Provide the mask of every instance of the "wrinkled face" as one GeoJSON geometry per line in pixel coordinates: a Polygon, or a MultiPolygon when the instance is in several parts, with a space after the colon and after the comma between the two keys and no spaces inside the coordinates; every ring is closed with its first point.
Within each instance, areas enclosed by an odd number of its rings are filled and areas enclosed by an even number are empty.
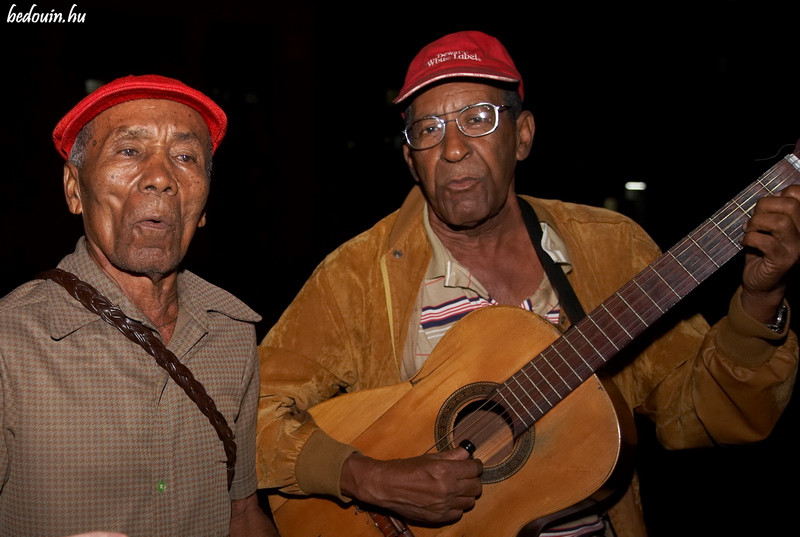
{"type": "MultiPolygon", "coordinates": [[[[533,119],[529,112],[525,112],[514,122],[506,111],[500,114],[498,127],[493,133],[477,138],[467,137],[458,130],[455,121],[447,123],[444,139],[433,148],[415,151],[404,145],[404,156],[412,174],[423,190],[430,205],[432,223],[437,220],[453,229],[475,228],[500,212],[508,199],[514,195],[514,174],[517,161],[527,157],[533,137],[533,119]]],[[[447,114],[481,102],[504,105],[503,92],[494,86],[471,82],[452,82],[433,87],[416,97],[411,106],[411,121],[427,116],[447,114]]],[[[449,114],[442,119],[455,119],[457,114],[449,114]]]]}
{"type": "Polygon", "coordinates": [[[71,164],[65,165],[65,192],[71,213],[82,215],[90,252],[104,266],[111,265],[117,270],[154,277],[164,276],[175,271],[183,258],[196,229],[205,224],[205,208],[210,186],[207,170],[209,139],[208,128],[200,115],[190,107],[168,100],[149,99],[125,102],[108,109],[95,118],[83,167],[79,170],[71,164]]]}

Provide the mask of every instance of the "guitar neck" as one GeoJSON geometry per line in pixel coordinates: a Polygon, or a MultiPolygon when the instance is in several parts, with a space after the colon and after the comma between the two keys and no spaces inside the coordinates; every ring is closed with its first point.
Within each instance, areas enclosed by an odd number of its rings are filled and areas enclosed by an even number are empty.
{"type": "Polygon", "coordinates": [[[800,180],[800,162],[797,149],[785,157],[687,236],[653,262],[506,381],[497,391],[497,395],[511,413],[515,434],[520,434],[529,428],[549,410],[568,395],[711,275],[742,250],[743,224],[748,220],[757,201],[764,196],[776,193],[800,180]]]}

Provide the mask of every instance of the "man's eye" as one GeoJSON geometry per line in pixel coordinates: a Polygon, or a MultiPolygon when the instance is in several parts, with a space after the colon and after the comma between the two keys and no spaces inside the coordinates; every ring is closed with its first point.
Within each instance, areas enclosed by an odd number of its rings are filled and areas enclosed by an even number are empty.
{"type": "Polygon", "coordinates": [[[424,136],[433,135],[441,131],[441,126],[439,123],[431,121],[425,121],[417,123],[413,128],[413,131],[419,136],[424,136]]]}
{"type": "Polygon", "coordinates": [[[132,148],[125,148],[120,151],[120,153],[124,156],[134,156],[137,154],[137,150],[132,148]]]}
{"type": "Polygon", "coordinates": [[[466,117],[466,123],[468,124],[475,125],[479,125],[485,123],[489,121],[485,114],[477,114],[466,117]]]}
{"type": "Polygon", "coordinates": [[[176,158],[181,162],[186,163],[190,163],[197,162],[197,160],[193,155],[187,154],[178,154],[176,158]]]}

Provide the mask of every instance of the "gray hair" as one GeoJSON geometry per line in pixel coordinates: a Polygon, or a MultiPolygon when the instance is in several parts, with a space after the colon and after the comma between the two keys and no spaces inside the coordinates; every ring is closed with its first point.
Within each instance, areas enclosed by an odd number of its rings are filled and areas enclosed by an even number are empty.
{"type": "Polygon", "coordinates": [[[69,156],[69,162],[75,166],[80,170],[84,166],[89,141],[93,134],[93,120],[87,123],[79,132],[71,148],[69,156]]]}

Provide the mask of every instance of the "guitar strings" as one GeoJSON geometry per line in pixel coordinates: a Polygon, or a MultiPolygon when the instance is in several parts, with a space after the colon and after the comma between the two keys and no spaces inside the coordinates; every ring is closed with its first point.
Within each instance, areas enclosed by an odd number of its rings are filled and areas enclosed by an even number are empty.
{"type": "MultiPolygon", "coordinates": [[[[536,374],[537,378],[542,378],[556,394],[559,391],[550,383],[550,378],[546,372],[543,373],[539,368],[536,361],[535,361],[525,367],[532,367],[536,369],[536,374]]],[[[568,388],[573,389],[559,372],[557,368],[553,366],[553,362],[545,359],[544,363],[551,368],[554,373],[559,377],[560,381],[567,385],[568,388]]],[[[553,403],[547,397],[545,393],[540,390],[539,391],[540,396],[544,398],[546,403],[546,407],[551,407],[553,403]]],[[[582,382],[585,379],[576,373],[577,380],[582,382]]],[[[537,387],[537,383],[531,381],[531,385],[535,388],[537,387]]],[[[535,398],[533,402],[537,407],[535,398]]],[[[569,368],[575,373],[571,366],[569,368]]],[[[567,365],[570,365],[567,360],[567,365]]]]}
{"type": "MultiPolygon", "coordinates": [[[[617,322],[612,310],[620,305],[624,310],[641,311],[640,319],[658,318],[666,311],[648,294],[648,290],[664,284],[675,294],[674,304],[680,301],[708,277],[742,249],[739,239],[744,233],[742,228],[745,218],[750,215],[757,201],[767,193],[774,193],[797,180],[798,170],[783,159],[740,193],[686,237],[664,253],[629,282],[525,365],[514,375],[498,386],[497,390],[478,409],[486,412],[470,424],[470,431],[484,431],[496,424],[498,414],[512,416],[511,429],[527,430],[552,407],[568,395],[638,334],[631,335],[617,322]],[[604,317],[614,318],[628,340],[619,345],[600,329],[605,339],[599,347],[582,334],[582,327],[591,323],[598,328],[609,323],[597,322],[604,317]],[[692,278],[680,278],[674,286],[655,270],[656,265],[675,262],[692,278]],[[536,408],[534,414],[524,405],[528,418],[514,412],[514,405],[509,405],[507,401],[512,400],[522,403],[512,385],[513,380],[536,408]],[[629,303],[617,304],[624,290],[636,286],[640,292],[633,297],[646,304],[629,303]],[[581,350],[602,358],[598,366],[586,361],[581,350]],[[584,364],[577,364],[577,371],[564,356],[575,353],[584,364]],[[520,374],[524,375],[526,383],[531,385],[539,395],[532,394],[516,376],[520,374]],[[555,401],[551,401],[535,378],[542,379],[548,388],[548,392],[555,401]],[[576,334],[582,337],[583,345],[574,346],[570,337],[576,334]],[[574,376],[579,382],[574,388],[566,379],[574,376]],[[547,359],[551,351],[556,353],[561,360],[547,359]],[[699,248],[706,255],[700,256],[689,255],[699,248]],[[566,393],[561,393],[555,386],[566,385],[566,393]],[[538,362],[543,363],[550,371],[542,371],[538,362]],[[706,250],[700,244],[713,240],[706,250]],[[717,241],[721,233],[729,241],[717,241]],[[697,281],[693,275],[707,272],[697,281]],[[569,345],[565,351],[559,351],[559,346],[569,345]],[[515,427],[514,417],[523,424],[515,427]]],[[[457,438],[456,429],[460,426],[456,423],[441,438],[435,438],[435,443],[428,451],[445,449],[457,438]]],[[[640,331],[650,325],[643,321],[645,326],[640,331]]]]}
{"type": "MultiPolygon", "coordinates": [[[[566,385],[571,392],[573,388],[565,379],[556,367],[561,364],[558,362],[554,368],[552,361],[545,359],[543,361],[548,365],[558,378],[557,380],[548,373],[542,373],[538,367],[536,361],[534,361],[526,365],[526,367],[532,366],[537,369],[538,377],[542,378],[550,387],[557,396],[556,402],[560,401],[563,397],[559,393],[551,381],[551,379],[556,381],[556,385],[562,383],[566,385]]],[[[693,247],[693,244],[689,244],[689,239],[685,239],[683,243],[679,243],[671,251],[676,258],[686,253],[689,249],[693,247]],[[683,250],[679,249],[683,248],[683,250]]],[[[744,201],[744,205],[748,208],[744,210],[745,215],[751,210],[754,205],[753,199],[757,199],[761,197],[761,195],[756,195],[745,190],[740,196],[745,195],[750,197],[744,201]]],[[[743,221],[742,216],[735,218],[733,222],[729,222],[720,228],[726,236],[732,227],[738,225],[740,228],[743,221]]],[[[644,288],[642,290],[646,296],[647,293],[646,289],[648,281],[652,279],[652,271],[646,271],[639,275],[643,277],[644,288]]],[[[688,291],[677,288],[677,292],[674,288],[672,292],[676,292],[678,299],[682,299],[689,291],[693,290],[696,285],[692,285],[688,291]]],[[[553,404],[542,391],[537,389],[539,394],[547,404],[545,406],[545,411],[553,406],[553,404]]],[[[714,251],[714,246],[709,251],[709,260],[716,266],[712,271],[720,267],[714,260],[716,254],[712,255],[714,251]]],[[[564,362],[568,366],[570,370],[578,379],[582,383],[589,375],[584,378],[577,374],[573,368],[569,364],[569,362],[564,362]]],[[[715,215],[715,216],[719,217],[719,215],[724,213],[726,209],[730,209],[736,200],[733,201],[725,208],[715,215]]],[[[728,212],[721,221],[728,220],[731,215],[735,216],[735,211],[733,212],[728,212]]],[[[540,418],[543,413],[544,414],[534,398],[533,401],[540,413],[540,418]]],[[[498,393],[501,397],[505,399],[505,397],[502,392],[504,384],[502,385],[498,393]]],[[[487,410],[491,410],[492,407],[495,407],[500,403],[492,402],[491,407],[487,407],[487,410]]],[[[702,239],[709,232],[698,235],[698,239],[702,239]]],[[[734,254],[742,248],[740,246],[736,245],[734,254]]],[[[773,188],[768,185],[762,185],[769,190],[773,188]]],[[[713,221],[713,216],[712,218],[703,225],[706,225],[713,221]]],[[[537,385],[531,379],[531,383],[536,389],[537,385]]],[[[436,445],[439,445],[443,439],[439,439],[436,445]]],[[[686,265],[685,263],[681,265],[686,271],[686,265]]],[[[766,175],[759,180],[762,181],[767,177],[766,175]]],[[[751,188],[759,183],[758,181],[751,186],[751,188]]],[[[741,209],[742,203],[741,201],[739,204],[739,209],[741,209]]],[[[650,299],[651,304],[658,305],[650,299]]],[[[595,348],[595,351],[602,355],[604,353],[597,351],[595,348]]],[[[532,425],[532,423],[525,425],[527,426],[532,425]]],[[[701,226],[698,230],[701,230],[703,226],[701,226]]],[[[613,341],[609,339],[609,340],[613,345],[613,341]]],[[[455,429],[451,430],[451,435],[455,429]]],[[[729,244],[727,248],[731,248],[729,244]]],[[[567,340],[569,338],[561,338],[567,340]]],[[[591,346],[591,342],[587,341],[591,346]]],[[[590,367],[590,371],[594,368],[590,367]]],[[[771,179],[767,180],[771,182],[771,179]]],[[[705,264],[708,265],[707,261],[705,264]]],[[[658,314],[660,315],[663,311],[658,314]]],[[[544,350],[542,354],[544,354],[544,350]]]]}

